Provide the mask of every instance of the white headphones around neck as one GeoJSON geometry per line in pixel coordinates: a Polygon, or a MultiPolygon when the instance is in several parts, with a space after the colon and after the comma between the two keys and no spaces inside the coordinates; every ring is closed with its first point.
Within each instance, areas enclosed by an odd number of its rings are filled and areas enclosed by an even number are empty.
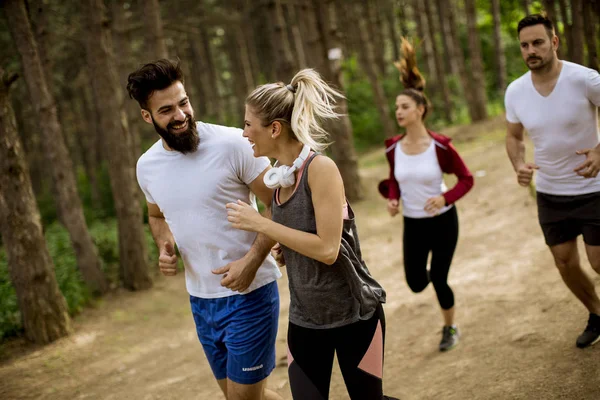
{"type": "Polygon", "coordinates": [[[302,165],[310,153],[310,146],[304,145],[301,152],[291,166],[281,165],[283,166],[275,167],[275,166],[266,172],[263,179],[266,186],[271,189],[276,189],[280,187],[289,187],[295,184],[295,176],[294,172],[298,170],[302,165]]]}

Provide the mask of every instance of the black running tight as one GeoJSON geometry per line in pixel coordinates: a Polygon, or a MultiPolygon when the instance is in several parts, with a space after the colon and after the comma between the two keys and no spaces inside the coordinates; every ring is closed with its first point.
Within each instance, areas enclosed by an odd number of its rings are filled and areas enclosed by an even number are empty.
{"type": "Polygon", "coordinates": [[[458,238],[459,228],[456,207],[453,207],[443,214],[429,218],[414,218],[404,217],[403,249],[405,274],[407,282],[412,291],[416,293],[423,291],[431,281],[435,289],[439,303],[442,309],[446,310],[454,307],[454,295],[447,282],[448,275],[458,238]],[[429,275],[427,271],[427,263],[430,252],[431,254],[431,262],[429,275]]]}
{"type": "Polygon", "coordinates": [[[383,355],[383,345],[385,329],[385,319],[383,309],[380,304],[373,317],[367,320],[336,328],[328,329],[310,329],[289,323],[288,332],[288,372],[292,395],[294,399],[303,400],[327,400],[329,396],[330,383],[334,357],[336,352],[340,368],[351,400],[378,400],[383,398],[382,387],[383,355]]]}

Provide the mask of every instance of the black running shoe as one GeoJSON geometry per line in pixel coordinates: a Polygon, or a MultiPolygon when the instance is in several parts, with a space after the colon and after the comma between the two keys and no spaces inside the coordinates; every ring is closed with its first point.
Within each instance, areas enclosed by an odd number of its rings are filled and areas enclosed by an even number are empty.
{"type": "Polygon", "coordinates": [[[384,395],[382,400],[401,400],[398,398],[387,396],[384,395]]]}
{"type": "Polygon", "coordinates": [[[581,335],[577,339],[576,344],[578,348],[584,348],[590,346],[594,344],[600,340],[600,315],[590,313],[587,325],[585,329],[581,335]]]}
{"type": "Polygon", "coordinates": [[[443,328],[442,339],[439,345],[439,350],[443,352],[453,349],[458,343],[460,334],[456,325],[450,326],[444,326],[443,328]]]}

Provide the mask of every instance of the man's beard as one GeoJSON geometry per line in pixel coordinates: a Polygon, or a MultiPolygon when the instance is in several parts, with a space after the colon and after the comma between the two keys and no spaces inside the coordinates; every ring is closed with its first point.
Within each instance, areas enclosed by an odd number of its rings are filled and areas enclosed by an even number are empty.
{"type": "Polygon", "coordinates": [[[547,68],[549,64],[552,61],[549,59],[544,59],[540,57],[531,57],[527,59],[526,64],[529,69],[534,71],[542,69],[547,68]],[[532,66],[529,63],[530,60],[538,60],[538,63],[532,66]]]}
{"type": "Polygon", "coordinates": [[[183,132],[179,133],[171,133],[170,129],[171,129],[173,125],[179,125],[181,122],[172,122],[167,125],[166,129],[164,129],[157,124],[153,117],[152,118],[153,124],[157,132],[171,149],[185,154],[194,152],[197,150],[199,143],[199,136],[196,127],[196,123],[192,115],[186,114],[186,121],[188,125],[187,129],[183,132]]]}

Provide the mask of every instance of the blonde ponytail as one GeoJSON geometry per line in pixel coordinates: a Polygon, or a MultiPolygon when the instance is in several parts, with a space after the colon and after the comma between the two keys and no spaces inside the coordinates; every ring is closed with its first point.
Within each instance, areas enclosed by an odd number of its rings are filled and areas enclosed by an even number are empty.
{"type": "Polygon", "coordinates": [[[292,79],[291,83],[287,85],[281,82],[261,85],[248,96],[246,103],[261,120],[265,126],[275,121],[279,121],[289,124],[292,132],[299,141],[317,151],[323,151],[329,144],[327,140],[327,132],[321,127],[320,122],[326,119],[334,119],[340,116],[335,110],[335,104],[336,98],[344,98],[342,94],[328,86],[314,69],[305,69],[298,72],[292,79]]]}

